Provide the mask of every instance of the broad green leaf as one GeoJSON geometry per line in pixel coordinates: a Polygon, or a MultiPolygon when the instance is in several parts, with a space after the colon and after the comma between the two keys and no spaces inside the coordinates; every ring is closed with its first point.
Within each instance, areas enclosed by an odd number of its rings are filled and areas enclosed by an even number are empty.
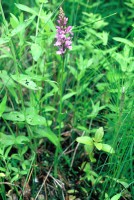
{"type": "Polygon", "coordinates": [[[4,113],[2,116],[4,119],[16,122],[21,122],[25,121],[25,119],[24,114],[21,113],[17,111],[13,111],[9,113],[4,113]]]}
{"type": "Polygon", "coordinates": [[[119,200],[121,196],[121,193],[119,193],[115,195],[109,200],[119,200]]]}
{"type": "Polygon", "coordinates": [[[2,146],[6,147],[14,144],[15,142],[15,136],[13,135],[7,135],[3,133],[0,133],[0,146],[2,146]]]}
{"type": "Polygon", "coordinates": [[[112,38],[116,41],[126,44],[131,47],[134,47],[134,44],[130,41],[128,39],[117,37],[112,38]]]}
{"type": "Polygon", "coordinates": [[[28,137],[24,136],[18,136],[15,141],[15,144],[25,144],[25,143],[30,141],[28,137]]]}
{"type": "Polygon", "coordinates": [[[15,75],[11,75],[11,76],[13,79],[14,80],[20,84],[24,86],[29,89],[34,90],[38,90],[42,88],[40,87],[38,87],[36,83],[32,81],[30,76],[22,74],[18,75],[20,76],[15,75]]]}
{"type": "Polygon", "coordinates": [[[42,75],[38,75],[31,72],[31,70],[29,70],[29,68],[25,71],[28,76],[31,77],[32,80],[39,81],[39,82],[47,79],[49,76],[48,74],[44,74],[42,77],[42,75]]]}
{"type": "Polygon", "coordinates": [[[38,61],[38,60],[42,54],[43,52],[43,50],[39,44],[33,43],[31,46],[31,53],[34,60],[34,61],[38,61]]]}
{"type": "Polygon", "coordinates": [[[6,108],[7,96],[6,94],[4,97],[5,98],[3,98],[1,103],[0,104],[0,117],[1,117],[6,108]]]}
{"type": "Polygon", "coordinates": [[[104,135],[104,132],[103,127],[101,127],[98,129],[97,130],[95,134],[94,141],[98,143],[99,142],[101,142],[104,135]]]}
{"type": "Polygon", "coordinates": [[[95,147],[99,150],[103,149],[102,148],[102,143],[100,143],[94,142],[95,147]]]}
{"type": "Polygon", "coordinates": [[[46,121],[45,117],[41,116],[36,113],[38,113],[38,109],[37,111],[34,107],[30,107],[26,109],[26,114],[25,112],[26,116],[26,120],[28,124],[33,125],[45,125],[43,126],[51,125],[51,121],[46,121]]]}
{"type": "Polygon", "coordinates": [[[76,94],[76,92],[71,92],[67,94],[62,97],[62,102],[70,98],[76,94]]]}
{"type": "Polygon", "coordinates": [[[44,137],[51,141],[54,145],[58,147],[59,146],[59,142],[60,142],[57,136],[56,137],[56,133],[55,135],[50,129],[47,128],[43,128],[45,129],[39,129],[35,130],[35,135],[36,133],[35,138],[44,138],[44,137]]]}
{"type": "Polygon", "coordinates": [[[82,137],[77,137],[76,141],[83,144],[88,145],[93,145],[93,141],[91,137],[87,136],[80,136],[82,137]]]}
{"type": "Polygon", "coordinates": [[[39,115],[35,114],[29,114],[26,116],[26,120],[28,124],[33,125],[42,125],[46,126],[47,124],[46,119],[43,117],[39,115]]]}
{"type": "Polygon", "coordinates": [[[25,5],[21,4],[16,4],[15,2],[16,7],[21,10],[32,14],[34,15],[38,15],[38,12],[37,12],[33,9],[25,5]]]}
{"type": "Polygon", "coordinates": [[[102,149],[100,149],[104,151],[112,154],[113,153],[115,153],[114,149],[109,145],[107,144],[102,144],[102,149]]]}

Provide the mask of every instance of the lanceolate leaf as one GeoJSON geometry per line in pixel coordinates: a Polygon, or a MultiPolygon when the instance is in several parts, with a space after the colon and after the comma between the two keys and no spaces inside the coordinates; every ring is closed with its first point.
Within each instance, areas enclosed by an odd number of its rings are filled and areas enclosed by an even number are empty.
{"type": "Polygon", "coordinates": [[[4,98],[3,98],[1,103],[0,104],[0,118],[5,110],[6,106],[7,96],[5,94],[4,98]]]}
{"type": "Polygon", "coordinates": [[[103,143],[100,143],[94,142],[95,147],[99,150],[101,150],[103,145],[101,144],[103,143]]]}
{"type": "Polygon", "coordinates": [[[113,200],[119,200],[121,196],[121,193],[119,193],[115,195],[110,199],[113,200]]]}
{"type": "Polygon", "coordinates": [[[64,101],[70,98],[76,94],[76,92],[71,92],[63,96],[62,101],[64,101]]]}
{"type": "Polygon", "coordinates": [[[126,44],[131,47],[134,47],[134,44],[130,41],[124,38],[116,37],[112,38],[116,41],[126,44]]]}
{"type": "Polygon", "coordinates": [[[77,137],[76,141],[83,144],[88,145],[92,145],[93,143],[93,141],[91,137],[87,136],[80,136],[82,137],[77,137]]]}
{"type": "Polygon", "coordinates": [[[18,75],[19,76],[15,75],[11,75],[11,76],[13,79],[14,80],[20,84],[28,88],[29,89],[34,90],[38,90],[42,88],[40,87],[38,87],[36,83],[32,81],[30,76],[22,74],[18,75]]]}
{"type": "Polygon", "coordinates": [[[95,134],[94,141],[97,142],[101,142],[103,137],[104,133],[103,127],[101,127],[98,129],[97,130],[95,134]]]}
{"type": "Polygon", "coordinates": [[[15,4],[17,8],[23,11],[30,13],[34,15],[38,15],[38,12],[37,12],[33,9],[25,5],[21,4],[15,4]]]}
{"type": "Polygon", "coordinates": [[[21,113],[17,111],[13,111],[9,113],[6,113],[2,115],[4,119],[16,122],[21,122],[25,121],[25,119],[24,114],[21,113]]]}
{"type": "Polygon", "coordinates": [[[115,153],[114,149],[109,145],[107,144],[102,144],[102,149],[103,151],[113,154],[111,153],[115,153]]]}
{"type": "Polygon", "coordinates": [[[35,130],[35,137],[38,138],[44,138],[44,137],[51,141],[55,146],[59,146],[59,140],[57,136],[55,136],[57,135],[53,133],[50,129],[46,128],[42,129],[39,129],[35,130]]]}
{"type": "Polygon", "coordinates": [[[26,120],[28,124],[33,125],[45,125],[46,127],[47,124],[46,119],[43,117],[39,115],[35,114],[29,114],[26,116],[26,120]]]}

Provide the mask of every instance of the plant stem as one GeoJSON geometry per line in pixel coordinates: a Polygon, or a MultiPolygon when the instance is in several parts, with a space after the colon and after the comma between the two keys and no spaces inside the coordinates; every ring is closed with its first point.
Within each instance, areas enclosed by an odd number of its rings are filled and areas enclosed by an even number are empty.
{"type": "Polygon", "coordinates": [[[62,119],[63,103],[62,101],[63,93],[64,86],[63,85],[64,69],[65,67],[65,57],[63,54],[63,61],[62,66],[60,71],[60,75],[59,88],[60,91],[58,92],[60,92],[59,97],[60,98],[59,101],[59,110],[58,119],[59,125],[58,134],[59,142],[59,146],[56,147],[55,157],[54,162],[54,173],[55,177],[57,177],[58,163],[58,156],[61,151],[62,153],[61,141],[61,135],[62,119]]]}

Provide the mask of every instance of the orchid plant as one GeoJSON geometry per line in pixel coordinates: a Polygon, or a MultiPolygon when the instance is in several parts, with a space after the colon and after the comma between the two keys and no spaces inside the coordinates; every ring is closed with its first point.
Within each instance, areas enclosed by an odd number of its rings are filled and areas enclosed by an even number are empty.
{"type": "Polygon", "coordinates": [[[54,45],[58,47],[59,49],[56,53],[60,55],[65,54],[66,50],[68,49],[72,49],[72,42],[71,40],[73,35],[72,30],[72,26],[67,26],[68,19],[69,18],[65,17],[65,14],[62,8],[63,7],[60,7],[59,18],[57,21],[59,25],[55,27],[57,28],[56,40],[56,43],[54,45]]]}

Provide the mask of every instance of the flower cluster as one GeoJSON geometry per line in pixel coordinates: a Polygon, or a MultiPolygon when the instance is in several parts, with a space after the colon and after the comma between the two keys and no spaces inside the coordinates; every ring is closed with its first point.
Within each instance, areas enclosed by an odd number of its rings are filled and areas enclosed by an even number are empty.
{"type": "Polygon", "coordinates": [[[64,12],[62,8],[60,6],[59,19],[57,21],[59,25],[57,26],[56,27],[57,31],[56,38],[56,43],[54,45],[58,47],[60,49],[55,53],[59,54],[63,54],[65,53],[67,49],[72,49],[72,41],[71,41],[73,33],[72,32],[72,26],[67,26],[67,24],[68,18],[66,18],[64,12]]]}

